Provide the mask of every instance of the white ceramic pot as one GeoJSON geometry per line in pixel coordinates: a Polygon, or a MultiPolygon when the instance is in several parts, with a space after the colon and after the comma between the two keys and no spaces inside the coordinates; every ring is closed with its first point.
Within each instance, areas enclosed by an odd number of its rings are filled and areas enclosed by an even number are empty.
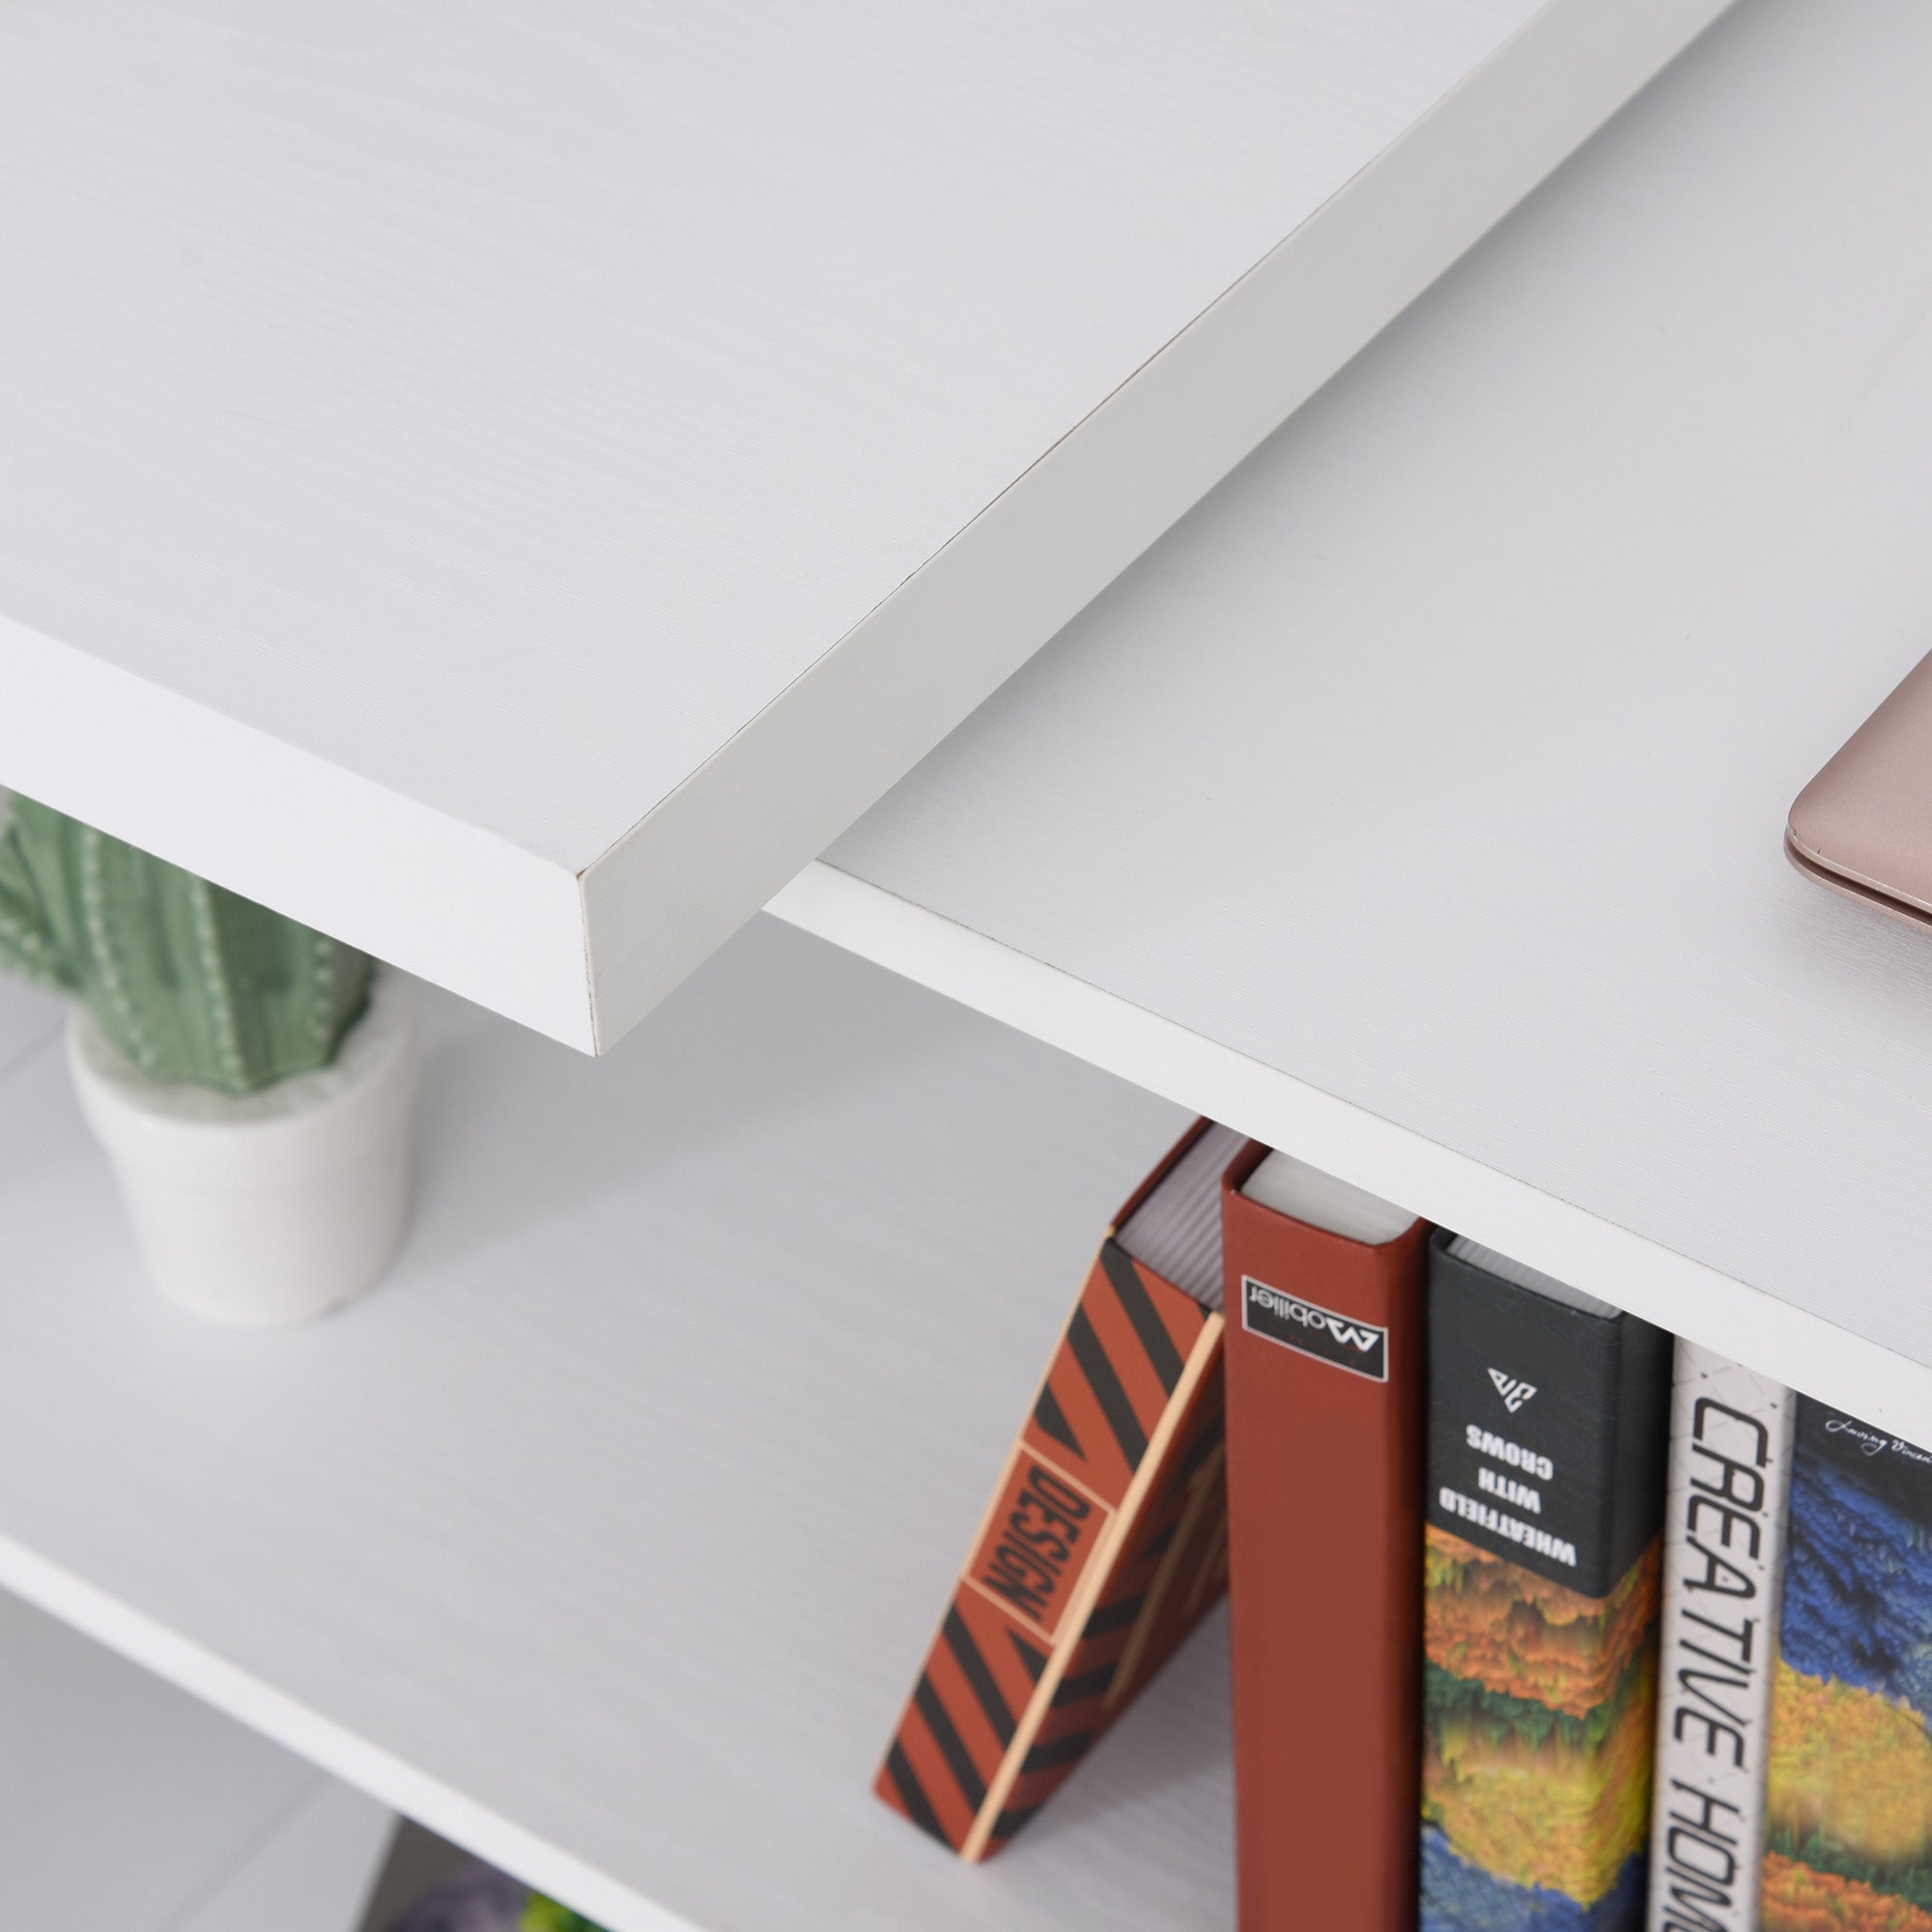
{"type": "Polygon", "coordinates": [[[111,1158],[148,1272],[164,1293],[203,1318],[227,1324],[264,1326],[309,1320],[363,1292],[379,1279],[400,1238],[408,1202],[408,1129],[417,1064],[412,988],[401,976],[378,967],[368,1006],[330,1065],[243,1096],[149,1079],[109,1042],[84,1006],[72,1012],[68,1037],[70,1063],[85,1117],[111,1158]]]}

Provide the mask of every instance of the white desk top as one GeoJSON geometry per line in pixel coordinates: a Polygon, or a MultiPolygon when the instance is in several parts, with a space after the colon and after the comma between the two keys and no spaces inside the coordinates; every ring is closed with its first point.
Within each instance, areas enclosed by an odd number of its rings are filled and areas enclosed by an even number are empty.
{"type": "Polygon", "coordinates": [[[284,0],[251,9],[10,6],[0,26],[0,779],[580,1045],[610,1042],[960,718],[1712,14],[1718,0],[1300,0],[1271,7],[1096,1],[624,8],[548,0],[467,11],[284,0]]]}
{"type": "Polygon", "coordinates": [[[1719,27],[895,790],[779,903],[803,922],[1562,1277],[1932,1442],[1932,956],[1928,936],[1820,892],[1781,857],[1785,810],[1812,773],[1932,642],[1932,15],[1914,0],[1837,8],[1761,0],[1719,27]]]}

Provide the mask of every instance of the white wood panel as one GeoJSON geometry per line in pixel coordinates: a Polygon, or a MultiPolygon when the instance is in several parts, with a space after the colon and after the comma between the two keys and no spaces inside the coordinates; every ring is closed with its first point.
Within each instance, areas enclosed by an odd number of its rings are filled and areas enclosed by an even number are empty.
{"type": "Polygon", "coordinates": [[[1909,0],[1762,0],[1726,20],[913,774],[777,904],[786,915],[1503,1249],[1917,1437],[1932,1441],[1932,950],[1918,933],[1819,892],[1785,866],[1779,839],[1791,797],[1932,640],[1932,14],[1909,0]]]}
{"type": "Polygon", "coordinates": [[[311,1789],[264,1840],[253,1845],[184,1914],[163,1932],[360,1932],[365,1909],[381,1873],[397,1824],[394,1814],[367,1795],[324,1775],[311,1775],[311,1789]]]}
{"type": "Polygon", "coordinates": [[[112,5],[24,5],[0,14],[0,246],[7,314],[0,403],[0,778],[582,1046],[611,1042],[1715,14],[1723,0],[1308,0],[1271,7],[1073,0],[648,9],[583,0],[429,12],[392,0],[112,5]]]}
{"type": "Polygon", "coordinates": [[[354,1932],[355,1907],[374,1876],[388,1814],[282,1750],[13,1597],[0,1592],[0,1889],[7,1926],[78,1932],[354,1932]],[[273,1909],[250,1921],[212,1918],[207,1908],[245,1869],[266,1882],[255,1902],[273,1909]],[[298,1838],[307,1855],[298,1865],[289,1856],[298,1838]],[[317,1818],[333,1821],[333,1834],[315,1833],[317,1818]]]}
{"type": "Polygon", "coordinates": [[[1207,1630],[1016,1846],[985,1870],[966,1869],[870,1797],[869,1781],[1005,1450],[1107,1218],[1186,1118],[1176,1107],[770,921],[757,921],[649,1019],[623,1056],[588,1063],[454,1001],[430,1002],[421,1206],[395,1277],[366,1302],[300,1332],[241,1338],[179,1318],[146,1291],[54,1054],[33,1056],[0,1087],[0,1240],[10,1261],[0,1362],[0,1578],[440,1833],[627,1932],[689,1925],[733,1932],[1224,1931],[1233,1915],[1224,1625],[1207,1630]]]}

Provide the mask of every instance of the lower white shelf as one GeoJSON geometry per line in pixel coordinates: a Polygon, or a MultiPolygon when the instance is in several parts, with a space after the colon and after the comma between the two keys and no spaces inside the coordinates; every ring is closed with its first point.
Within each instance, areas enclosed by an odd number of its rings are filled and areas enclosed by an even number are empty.
{"type": "Polygon", "coordinates": [[[8,1259],[0,1367],[0,1581],[429,1827],[626,1932],[668,1928],[946,1932],[1225,1928],[1234,1917],[1224,1624],[1208,1625],[1020,1841],[990,1867],[964,1869],[871,1798],[869,1779],[1015,1424],[1108,1215],[1186,1118],[1169,1104],[771,921],[759,920],[605,1062],[589,1062],[446,998],[430,1001],[420,1210],[393,1279],[366,1302],[303,1331],[242,1337],[193,1324],[147,1291],[50,1037],[0,1078],[0,1248],[8,1259]]]}
{"type": "Polygon", "coordinates": [[[355,1932],[394,1825],[387,1810],[14,1598],[0,1592],[0,1889],[8,1926],[83,1932],[355,1932]]]}

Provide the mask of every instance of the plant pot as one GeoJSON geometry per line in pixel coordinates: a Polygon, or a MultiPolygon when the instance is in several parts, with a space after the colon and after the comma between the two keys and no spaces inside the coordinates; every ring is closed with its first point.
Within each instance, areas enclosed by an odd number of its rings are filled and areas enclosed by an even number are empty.
{"type": "Polygon", "coordinates": [[[208,1321],[262,1327],[308,1320],[361,1293],[378,1280],[400,1239],[408,1200],[408,1127],[417,1065],[413,991],[402,977],[379,967],[365,1012],[345,1037],[332,1065],[245,1095],[151,1080],[106,1040],[87,1008],[74,1008],[68,1034],[69,1060],[85,1117],[112,1162],[148,1273],[166,1295],[208,1321]]]}

